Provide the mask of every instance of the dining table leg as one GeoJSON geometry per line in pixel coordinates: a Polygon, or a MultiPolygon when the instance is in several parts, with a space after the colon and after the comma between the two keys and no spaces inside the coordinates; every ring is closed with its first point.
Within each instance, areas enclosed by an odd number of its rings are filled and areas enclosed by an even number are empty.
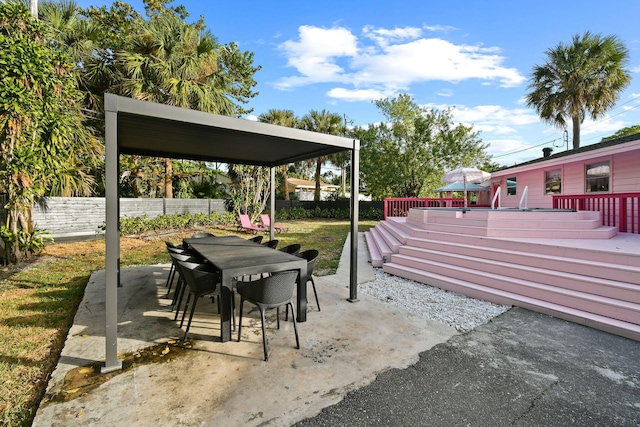
{"type": "Polygon", "coordinates": [[[297,286],[297,313],[296,320],[299,322],[306,322],[307,312],[307,270],[306,265],[300,268],[299,270],[297,286]]]}
{"type": "Polygon", "coordinates": [[[231,340],[232,328],[232,318],[233,314],[232,303],[233,294],[232,285],[233,287],[232,278],[222,270],[220,300],[221,298],[220,311],[220,316],[221,320],[220,333],[221,341],[226,342],[231,340]]]}

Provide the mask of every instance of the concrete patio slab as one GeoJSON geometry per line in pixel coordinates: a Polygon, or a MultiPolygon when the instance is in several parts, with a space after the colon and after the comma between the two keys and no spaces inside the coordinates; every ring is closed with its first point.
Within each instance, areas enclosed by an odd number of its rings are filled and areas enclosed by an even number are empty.
{"type": "MultiPolygon", "coordinates": [[[[241,341],[219,342],[219,325],[216,306],[206,299],[200,300],[190,333],[191,348],[175,356],[171,352],[152,363],[137,365],[125,371],[112,373],[107,381],[88,391],[74,389],[65,379],[69,373],[105,358],[104,319],[104,271],[97,271],[92,275],[43,402],[36,415],[33,426],[135,425],[140,426],[179,425],[287,425],[318,414],[320,410],[341,400],[344,395],[373,381],[379,373],[395,368],[404,368],[417,362],[420,353],[456,335],[455,329],[426,320],[364,295],[359,295],[359,303],[348,302],[349,290],[348,264],[341,263],[336,275],[315,278],[322,310],[318,312],[312,297],[309,302],[308,321],[298,325],[302,349],[296,350],[292,323],[281,321],[281,330],[275,328],[275,310],[268,313],[269,361],[263,362],[259,314],[245,306],[241,341]],[[57,395],[73,395],[63,403],[47,398],[57,395]]],[[[121,272],[122,287],[118,289],[118,353],[129,353],[161,343],[178,341],[184,334],[170,309],[165,286],[169,265],[124,268],[121,272]]],[[[367,252],[360,234],[359,281],[374,280],[373,271],[366,257],[367,252]]]]}

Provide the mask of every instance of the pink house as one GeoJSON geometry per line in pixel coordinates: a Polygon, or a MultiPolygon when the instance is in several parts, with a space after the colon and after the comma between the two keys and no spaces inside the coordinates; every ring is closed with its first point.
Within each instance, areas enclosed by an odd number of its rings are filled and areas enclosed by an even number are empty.
{"type": "Polygon", "coordinates": [[[640,133],[619,138],[552,155],[548,149],[544,149],[544,157],[491,173],[492,200],[502,207],[554,208],[565,208],[598,211],[602,213],[603,225],[617,226],[620,232],[639,233],[638,214],[640,210],[640,133]]]}
{"type": "Polygon", "coordinates": [[[433,200],[418,207],[405,201],[406,209],[390,210],[383,221],[365,233],[371,263],[388,273],[484,300],[523,307],[640,341],[640,233],[638,219],[640,208],[640,133],[552,155],[547,149],[541,158],[492,173],[491,192],[496,209],[481,207],[464,208],[454,204],[438,205],[433,200]]]}

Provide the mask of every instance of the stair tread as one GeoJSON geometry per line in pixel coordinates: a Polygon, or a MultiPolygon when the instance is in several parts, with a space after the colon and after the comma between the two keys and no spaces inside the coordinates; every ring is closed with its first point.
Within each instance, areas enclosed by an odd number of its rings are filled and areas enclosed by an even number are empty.
{"type": "MultiPolygon", "coordinates": [[[[458,266],[455,268],[459,271],[472,272],[476,275],[491,278],[498,280],[507,280],[529,288],[533,288],[542,289],[556,293],[590,300],[606,302],[609,304],[636,310],[640,310],[640,304],[608,297],[606,296],[601,296],[562,287],[558,287],[533,281],[496,274],[484,271],[480,271],[458,266]]],[[[420,259],[421,263],[436,265],[443,267],[449,266],[449,264],[424,259],[420,259]]],[[[423,270],[414,269],[417,271],[423,271],[434,274],[439,274],[423,270]]],[[[394,262],[393,265],[403,265],[394,262]]],[[[415,268],[408,266],[402,266],[409,268],[415,268]]]]}
{"type": "MultiPolygon", "coordinates": [[[[467,260],[477,263],[508,267],[508,268],[534,272],[544,271],[547,275],[573,279],[577,279],[610,286],[614,286],[632,290],[636,290],[640,291],[640,286],[632,283],[593,276],[588,276],[570,272],[546,269],[529,265],[509,263],[489,258],[480,258],[462,254],[451,253],[447,252],[446,255],[452,258],[467,260]]],[[[404,250],[417,251],[427,254],[436,254],[440,255],[443,253],[431,249],[415,247],[403,246],[404,250]]],[[[404,257],[420,260],[425,259],[404,253],[399,253],[393,256],[404,257]]],[[[557,261],[563,261],[557,257],[554,257],[557,261]]]]}
{"type": "Polygon", "coordinates": [[[467,282],[450,277],[413,268],[390,262],[385,264],[385,271],[394,269],[407,271],[419,276],[435,278],[444,282],[452,283],[459,287],[476,289],[485,293],[499,296],[506,299],[510,299],[516,301],[523,301],[535,306],[545,307],[561,313],[568,313],[578,317],[585,318],[611,325],[622,327],[626,330],[631,330],[640,333],[640,325],[585,311],[526,296],[481,285],[467,282]]]}
{"type": "Polygon", "coordinates": [[[414,236],[401,228],[395,226],[386,221],[381,221],[379,225],[384,228],[386,229],[395,236],[395,234],[402,236],[402,239],[397,239],[402,242],[404,240],[405,242],[407,238],[413,237],[414,236]]]}
{"type": "MultiPolygon", "coordinates": [[[[629,265],[594,261],[590,260],[586,261],[582,259],[573,257],[560,257],[556,255],[547,255],[536,253],[505,249],[486,246],[481,249],[487,253],[520,255],[545,260],[554,260],[563,259],[570,262],[592,266],[596,265],[605,268],[617,268],[640,273],[640,267],[629,265]]],[[[442,247],[446,246],[468,248],[478,248],[478,245],[473,245],[467,244],[414,237],[415,238],[408,239],[406,246],[417,247],[410,244],[415,240],[433,243],[442,247]]]]}
{"type": "Polygon", "coordinates": [[[379,227],[375,226],[376,230],[377,231],[382,235],[386,237],[395,244],[402,244],[402,242],[386,228],[383,226],[379,227]]]}
{"type": "Polygon", "coordinates": [[[372,234],[375,241],[377,247],[381,254],[387,253],[391,253],[393,251],[390,247],[380,234],[379,231],[374,228],[370,229],[371,235],[372,234]]]}

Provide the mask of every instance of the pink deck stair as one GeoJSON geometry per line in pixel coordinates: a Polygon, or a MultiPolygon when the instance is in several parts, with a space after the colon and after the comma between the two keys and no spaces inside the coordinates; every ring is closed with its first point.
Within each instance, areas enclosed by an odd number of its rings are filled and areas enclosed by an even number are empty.
{"type": "Polygon", "coordinates": [[[640,341],[640,236],[627,233],[618,233],[614,227],[602,227],[598,212],[559,212],[467,210],[412,209],[407,218],[390,217],[365,234],[373,267],[383,267],[385,272],[492,302],[520,306],[640,341]]]}

